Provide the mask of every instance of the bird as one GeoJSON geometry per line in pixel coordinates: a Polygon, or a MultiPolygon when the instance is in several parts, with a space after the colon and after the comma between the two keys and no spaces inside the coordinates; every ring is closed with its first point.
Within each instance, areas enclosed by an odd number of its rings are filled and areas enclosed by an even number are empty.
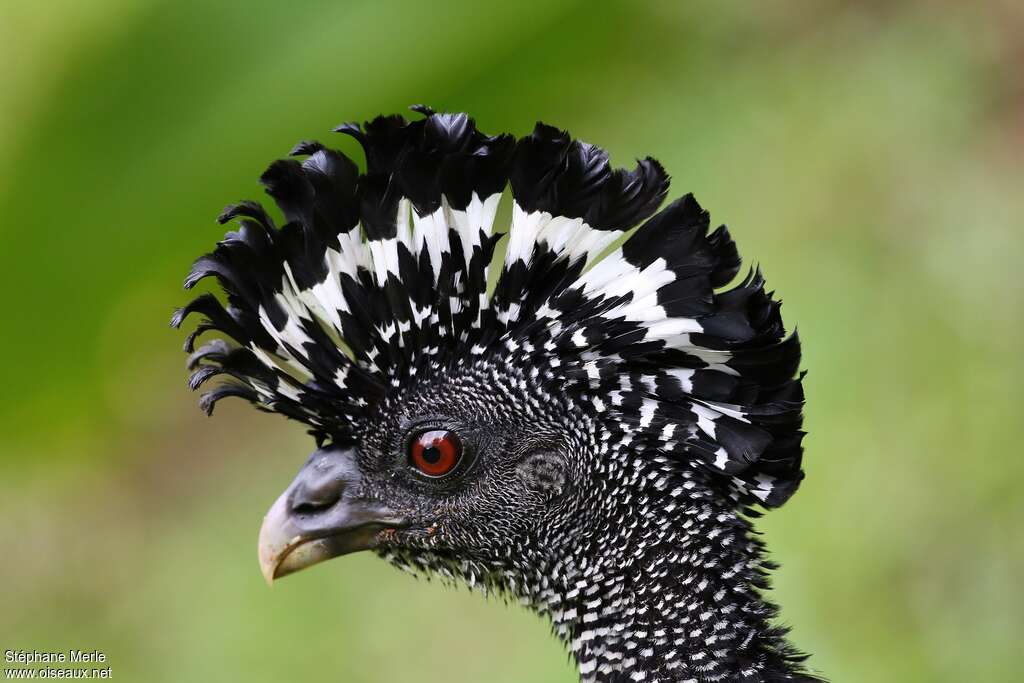
{"type": "Polygon", "coordinates": [[[737,246],[726,226],[711,227],[710,214],[688,193],[666,204],[671,179],[659,161],[645,156],[632,169],[613,167],[606,150],[539,121],[529,135],[484,134],[471,116],[415,105],[411,115],[385,115],[334,129],[358,142],[365,165],[317,141],[302,141],[259,178],[278,210],[278,218],[254,200],[228,205],[218,220],[232,227],[213,249],[195,261],[184,283],[187,290],[211,276],[222,291],[202,293],[172,314],[175,329],[191,314],[201,318],[185,339],[191,389],[205,388],[199,403],[207,413],[224,397],[237,397],[302,423],[313,438],[313,452],[263,518],[258,549],[260,568],[268,582],[349,552],[371,551],[396,568],[525,604],[548,621],[585,683],[686,681],[809,682],[822,680],[793,644],[768,593],[774,565],[753,525],[757,517],[789,500],[802,481],[803,395],[799,336],[783,326],[780,305],[757,267],[742,271],[737,246]]]}

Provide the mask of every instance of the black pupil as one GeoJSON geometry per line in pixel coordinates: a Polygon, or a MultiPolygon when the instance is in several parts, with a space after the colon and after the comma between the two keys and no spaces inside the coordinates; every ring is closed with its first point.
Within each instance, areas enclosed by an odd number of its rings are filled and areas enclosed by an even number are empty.
{"type": "Polygon", "coordinates": [[[422,452],[422,457],[428,464],[436,464],[441,459],[441,452],[435,445],[431,444],[426,446],[425,446],[422,452]]]}

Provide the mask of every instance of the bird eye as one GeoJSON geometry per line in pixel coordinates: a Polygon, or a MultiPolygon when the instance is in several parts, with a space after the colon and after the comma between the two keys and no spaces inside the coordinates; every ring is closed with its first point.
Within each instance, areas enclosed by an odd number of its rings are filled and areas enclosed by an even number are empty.
{"type": "Polygon", "coordinates": [[[429,430],[421,433],[413,439],[410,445],[409,454],[411,464],[422,473],[431,477],[441,477],[451,472],[458,463],[461,456],[461,445],[456,433],[446,430],[429,430]]]}

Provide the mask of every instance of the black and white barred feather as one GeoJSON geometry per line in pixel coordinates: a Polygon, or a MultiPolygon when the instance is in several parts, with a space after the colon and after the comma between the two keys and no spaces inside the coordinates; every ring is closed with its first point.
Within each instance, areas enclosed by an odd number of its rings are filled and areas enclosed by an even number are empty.
{"type": "Polygon", "coordinates": [[[557,383],[650,454],[685,461],[709,474],[738,505],[779,506],[793,494],[802,478],[800,348],[796,334],[786,336],[778,307],[756,269],[731,286],[741,267],[736,247],[725,226],[712,230],[708,213],[688,194],[657,212],[670,183],[661,165],[648,157],[631,170],[612,168],[605,151],[542,123],[523,139],[482,134],[471,117],[414,107],[423,118],[379,117],[363,125],[345,124],[336,129],[360,142],[366,157],[365,173],[348,157],[315,141],[297,145],[291,159],[274,162],[260,178],[285,219],[280,228],[257,202],[228,206],[219,222],[238,224],[211,252],[196,261],[184,285],[189,288],[210,275],[219,280],[227,302],[205,293],[174,314],[174,327],[194,312],[204,317],[185,343],[195,389],[217,375],[227,380],[203,395],[202,406],[209,411],[224,396],[242,396],[259,407],[302,421],[318,436],[345,442],[389,392],[439,369],[488,355],[530,370],[532,377],[557,383]],[[501,275],[488,296],[488,272],[501,234],[493,225],[505,188],[511,187],[512,217],[501,275]],[[234,340],[217,339],[196,347],[197,336],[213,329],[234,340]]]}

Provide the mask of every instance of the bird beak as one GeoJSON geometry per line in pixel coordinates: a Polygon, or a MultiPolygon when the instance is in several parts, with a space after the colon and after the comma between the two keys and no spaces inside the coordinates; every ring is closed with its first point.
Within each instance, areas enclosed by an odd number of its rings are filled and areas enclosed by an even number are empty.
{"type": "Polygon", "coordinates": [[[276,579],[337,556],[375,547],[381,532],[401,527],[404,520],[383,506],[358,498],[358,489],[362,476],[356,464],[356,451],[350,448],[332,447],[315,451],[291,484],[274,503],[266,515],[259,533],[258,554],[261,571],[269,585],[276,579]]]}

